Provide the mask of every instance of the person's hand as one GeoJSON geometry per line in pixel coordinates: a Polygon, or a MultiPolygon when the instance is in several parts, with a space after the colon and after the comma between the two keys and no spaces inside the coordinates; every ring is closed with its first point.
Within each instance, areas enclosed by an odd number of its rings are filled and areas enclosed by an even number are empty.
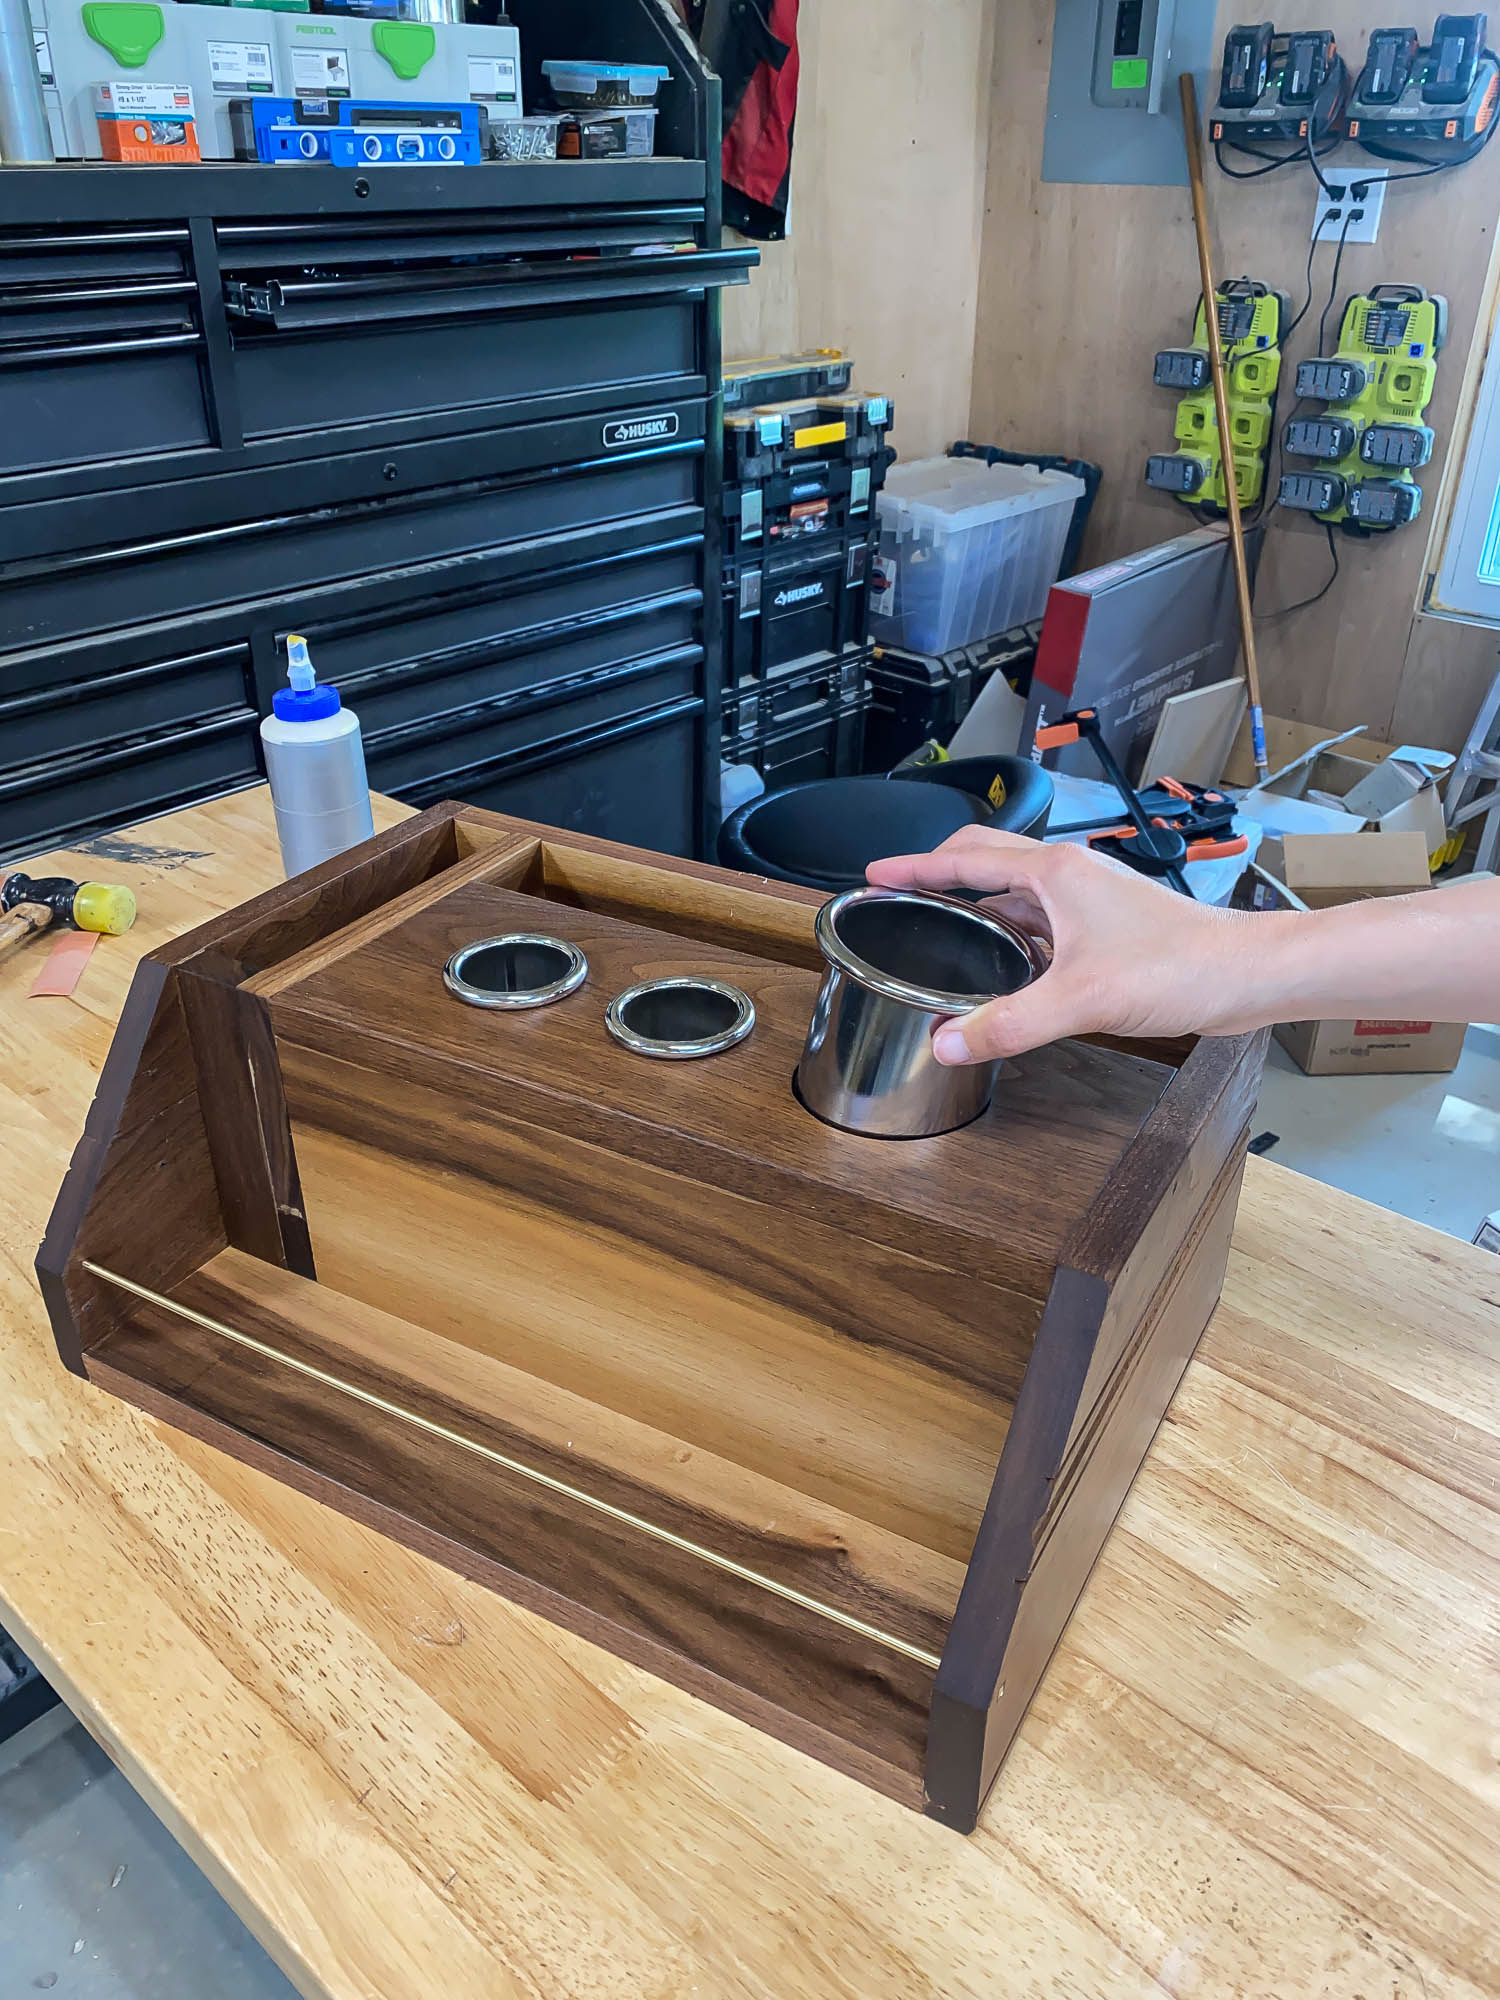
{"type": "Polygon", "coordinates": [[[1050,948],[1052,963],[1032,984],[943,1026],[934,1037],[934,1053],[941,1062],[956,1064],[1010,1056],[1061,1038],[1090,1033],[1145,1037],[1238,1032],[1267,1018],[1260,1001],[1258,967],[1279,920],[1208,908],[1080,845],[1045,845],[1022,836],[976,826],[960,830],[931,853],[890,858],[869,865],[867,879],[876,886],[985,893],[986,904],[1050,948]]]}

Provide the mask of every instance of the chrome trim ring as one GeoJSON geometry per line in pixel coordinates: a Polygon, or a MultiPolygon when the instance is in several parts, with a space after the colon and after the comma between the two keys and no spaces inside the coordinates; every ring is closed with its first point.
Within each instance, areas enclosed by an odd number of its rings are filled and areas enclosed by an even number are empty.
{"type": "Polygon", "coordinates": [[[693,975],[648,980],[626,990],[611,1000],[605,1016],[609,1034],[624,1047],[639,1055],[664,1060],[687,1060],[716,1055],[736,1045],[748,1036],[756,1023],[752,1000],[742,990],[718,979],[693,975]],[[664,1017],[680,1014],[683,1029],[692,1022],[692,995],[703,996],[705,1003],[699,1010],[706,1031],[701,1033],[649,1033],[631,1024],[629,1016],[655,1012],[664,1017]],[[662,1006],[653,1009],[645,1005],[659,996],[665,996],[662,1006]],[[682,996],[675,1006],[672,995],[682,996]],[[716,1019],[723,1025],[708,1027],[716,1019]]]}
{"type": "Polygon", "coordinates": [[[584,953],[572,943],[546,934],[513,933],[476,940],[457,951],[448,960],[443,971],[444,986],[458,1000],[477,1007],[510,1011],[538,1008],[555,1002],[574,992],[587,978],[588,966],[584,953]],[[557,967],[551,977],[535,981],[536,966],[528,970],[535,983],[524,986],[496,987],[474,983],[465,977],[465,972],[482,953],[505,952],[536,953],[557,967]]]}
{"type": "Polygon", "coordinates": [[[1021,955],[1033,978],[1047,968],[1038,948],[1026,934],[996,914],[959,899],[930,892],[866,887],[846,891],[822,905],[815,919],[815,937],[823,957],[865,989],[885,999],[933,1013],[955,1016],[976,1010],[996,998],[996,991],[956,992],[915,984],[885,971],[861,958],[840,936],[839,921],[846,911],[866,905],[907,906],[915,910],[947,910],[971,925],[985,929],[1021,955]]]}

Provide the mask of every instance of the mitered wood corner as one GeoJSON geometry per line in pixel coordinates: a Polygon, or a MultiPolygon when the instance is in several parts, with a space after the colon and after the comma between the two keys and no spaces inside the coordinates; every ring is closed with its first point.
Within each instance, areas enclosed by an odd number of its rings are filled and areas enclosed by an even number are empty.
{"type": "Polygon", "coordinates": [[[942,1821],[969,1831],[1220,1292],[1263,1048],[1260,1036],[1169,1049],[1060,1043],[1009,1066],[985,1118],[944,1138],[892,1144],[835,1132],[803,1111],[790,1085],[819,980],[814,893],[623,848],[448,803],[176,940],[143,960],[37,1262],[60,1355],[76,1371],[942,1821]],[[711,972],[749,991],[758,1021],[749,1040],[706,1062],[651,1064],[608,1038],[605,1004],[636,979],[711,972]],[[583,950],[590,973],[570,998],[528,1014],[466,1007],[443,987],[442,966],[460,945],[507,931],[546,932],[583,950]]]}

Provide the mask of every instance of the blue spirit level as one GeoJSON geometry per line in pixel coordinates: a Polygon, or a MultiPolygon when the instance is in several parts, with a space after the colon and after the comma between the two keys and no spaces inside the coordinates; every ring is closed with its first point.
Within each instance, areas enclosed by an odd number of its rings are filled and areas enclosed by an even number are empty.
{"type": "Polygon", "coordinates": [[[478,104],[390,102],[324,97],[282,98],[258,97],[231,100],[229,113],[236,158],[271,163],[320,163],[359,167],[404,164],[470,164],[483,159],[485,111],[478,104]]]}

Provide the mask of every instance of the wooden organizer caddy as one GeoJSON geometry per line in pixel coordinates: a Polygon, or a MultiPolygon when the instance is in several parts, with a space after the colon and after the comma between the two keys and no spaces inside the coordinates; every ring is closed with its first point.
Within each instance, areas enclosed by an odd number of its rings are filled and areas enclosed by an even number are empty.
{"type": "Polygon", "coordinates": [[[939,1139],[888,1142],[836,1132],[800,1107],[790,1085],[820,978],[811,893],[449,805],[438,806],[143,959],[37,1262],[60,1354],[73,1370],[960,1830],[969,1830],[1220,1291],[1264,1044],[1261,1037],[1199,1041],[1186,1052],[1062,1042],[1009,1066],[986,1117],[939,1139]],[[745,988],[759,1016],[747,1042],[702,1062],[653,1063],[608,1039],[605,1004],[638,978],[708,971],[745,988]],[[584,948],[589,978],[570,998],[528,1014],[477,1010],[445,992],[441,967],[460,944],[510,930],[549,931],[584,948]]]}

